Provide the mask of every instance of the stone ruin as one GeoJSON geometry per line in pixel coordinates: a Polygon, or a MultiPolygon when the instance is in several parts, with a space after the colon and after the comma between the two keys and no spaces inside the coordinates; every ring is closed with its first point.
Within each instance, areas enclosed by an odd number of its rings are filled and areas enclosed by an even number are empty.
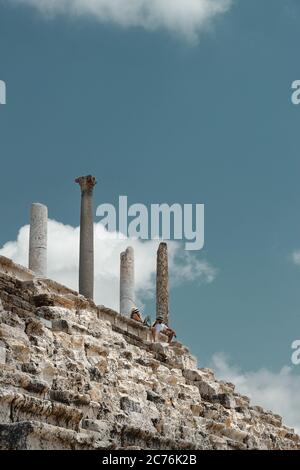
{"type": "MultiPolygon", "coordinates": [[[[134,301],[134,257],[132,248],[121,254],[120,281],[120,313],[93,302],[93,264],[92,203],[91,192],[96,180],[89,180],[92,185],[88,190],[87,201],[83,201],[81,216],[81,237],[88,231],[88,238],[80,244],[80,293],[76,292],[47,278],[46,248],[47,244],[46,207],[38,204],[32,207],[29,258],[30,269],[17,265],[7,258],[0,257],[0,449],[103,449],[107,450],[120,449],[191,450],[200,449],[300,449],[300,437],[290,428],[284,425],[280,416],[250,404],[250,399],[238,393],[233,384],[217,380],[210,369],[198,367],[196,360],[185,346],[176,341],[168,345],[163,341],[152,344],[149,329],[128,316],[134,301]]],[[[159,245],[157,263],[157,314],[163,315],[167,322],[169,314],[167,248],[165,243],[159,245]]],[[[85,183],[81,180],[81,190],[85,183]]]]}

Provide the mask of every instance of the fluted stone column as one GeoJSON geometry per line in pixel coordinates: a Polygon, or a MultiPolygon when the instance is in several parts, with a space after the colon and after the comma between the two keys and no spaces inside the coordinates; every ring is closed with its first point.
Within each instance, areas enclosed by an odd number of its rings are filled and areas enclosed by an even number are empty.
{"type": "Polygon", "coordinates": [[[125,252],[122,252],[120,256],[120,313],[130,317],[131,309],[135,307],[135,283],[134,260],[134,251],[132,247],[128,247],[125,252]]]}
{"type": "Polygon", "coordinates": [[[93,189],[96,183],[95,177],[89,175],[77,178],[75,182],[79,184],[81,189],[81,207],[80,230],[80,249],[79,272],[79,293],[88,298],[93,299],[94,295],[94,236],[93,213],[93,189]]]}
{"type": "Polygon", "coordinates": [[[46,206],[42,204],[38,203],[33,203],[31,207],[30,222],[29,251],[29,269],[36,273],[39,277],[47,277],[47,234],[48,214],[48,210],[46,206]]]}
{"type": "Polygon", "coordinates": [[[168,253],[167,244],[163,241],[159,246],[157,253],[157,264],[156,287],[156,316],[162,315],[165,323],[169,324],[169,287],[168,264],[168,253]]]}

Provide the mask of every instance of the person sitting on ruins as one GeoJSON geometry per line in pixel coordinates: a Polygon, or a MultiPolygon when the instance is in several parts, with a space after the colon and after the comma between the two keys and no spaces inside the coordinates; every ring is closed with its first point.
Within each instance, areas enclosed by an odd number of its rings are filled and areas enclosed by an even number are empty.
{"type": "Polygon", "coordinates": [[[150,327],[151,326],[150,321],[151,321],[149,316],[146,316],[144,320],[143,319],[140,313],[139,309],[135,308],[132,308],[131,313],[131,314],[130,318],[138,322],[144,324],[142,325],[146,326],[150,327]]]}
{"type": "Polygon", "coordinates": [[[152,338],[154,342],[158,342],[159,334],[162,333],[168,337],[168,343],[171,343],[172,339],[176,336],[176,332],[163,322],[163,318],[160,314],[154,323],[151,328],[152,338]]]}

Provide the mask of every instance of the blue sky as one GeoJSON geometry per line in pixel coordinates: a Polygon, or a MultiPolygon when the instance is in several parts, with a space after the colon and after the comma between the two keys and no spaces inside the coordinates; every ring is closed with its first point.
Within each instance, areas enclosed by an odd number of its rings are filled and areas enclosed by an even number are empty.
{"type": "MultiPolygon", "coordinates": [[[[0,210],[2,217],[0,245],[15,240],[19,229],[28,223],[29,205],[36,200],[47,204],[51,218],[76,227],[79,219],[79,192],[73,181],[77,175],[93,173],[99,181],[95,193],[95,205],[105,202],[116,204],[119,196],[125,193],[131,203],[204,203],[206,208],[205,249],[191,256],[206,261],[219,271],[212,283],[199,282],[198,278],[176,284],[171,292],[172,319],[180,338],[198,357],[201,365],[207,365],[215,352],[222,351],[244,370],[257,370],[264,367],[273,373],[290,364],[291,342],[300,337],[300,267],[293,262],[293,253],[300,248],[300,173],[299,140],[300,108],[291,104],[291,82],[300,78],[298,55],[300,7],[299,0],[235,0],[221,13],[187,22],[160,20],[160,10],[151,23],[120,25],[113,12],[110,18],[88,14],[86,10],[76,17],[69,12],[45,15],[34,7],[35,1],[0,1],[0,79],[7,83],[7,106],[0,106],[0,149],[1,167],[0,210]]],[[[148,311],[153,311],[154,299],[144,300],[148,311]]],[[[298,379],[300,369],[291,369],[298,379]]]]}

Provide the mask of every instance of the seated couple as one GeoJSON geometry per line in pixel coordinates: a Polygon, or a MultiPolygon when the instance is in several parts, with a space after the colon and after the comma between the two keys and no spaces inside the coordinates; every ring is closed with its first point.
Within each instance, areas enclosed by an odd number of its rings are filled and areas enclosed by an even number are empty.
{"type": "Polygon", "coordinates": [[[163,322],[163,318],[160,314],[151,327],[150,319],[149,315],[143,320],[142,316],[137,308],[133,308],[131,312],[131,316],[130,318],[149,327],[151,331],[151,337],[153,342],[157,342],[159,337],[159,333],[162,333],[168,337],[168,343],[171,343],[172,339],[176,336],[176,332],[169,327],[168,325],[163,322]]]}

